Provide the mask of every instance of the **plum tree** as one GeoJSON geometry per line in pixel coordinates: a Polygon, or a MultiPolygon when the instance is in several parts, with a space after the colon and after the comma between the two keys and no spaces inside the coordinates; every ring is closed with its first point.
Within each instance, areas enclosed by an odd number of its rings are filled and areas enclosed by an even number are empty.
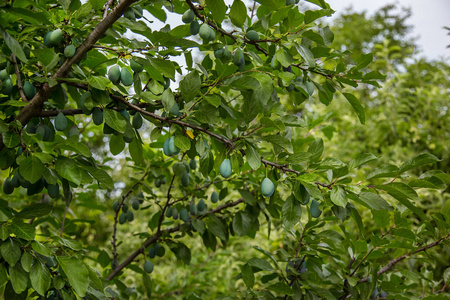
{"type": "MultiPolygon", "coordinates": [[[[449,202],[440,202],[442,207],[425,206],[423,199],[432,193],[439,197],[450,181],[448,175],[435,168],[422,174],[416,170],[441,161],[429,151],[410,158],[404,150],[400,159],[378,166],[379,155],[357,150],[338,157],[332,154],[335,147],[346,148],[345,141],[327,143],[337,131],[331,120],[337,116],[366,123],[365,105],[356,96],[361,88],[374,95],[386,77],[370,65],[374,55],[347,51],[333,43],[335,33],[321,19],[334,13],[327,1],[309,1],[314,10],[293,1],[279,0],[247,2],[241,0],[171,1],[41,1],[37,3],[14,1],[0,7],[0,167],[2,171],[2,194],[0,198],[0,295],[7,299],[103,299],[186,298],[325,299],[369,298],[375,289],[386,291],[393,298],[423,296],[426,291],[446,290],[448,272],[441,266],[430,272],[428,267],[448,260],[448,252],[435,249],[449,246],[449,202]],[[424,263],[423,267],[394,270],[411,257],[424,263]],[[168,20],[174,16],[184,24],[172,27],[168,20]],[[156,19],[165,24],[158,29],[156,19]],[[212,259],[215,267],[206,266],[212,259]]],[[[403,96],[414,90],[405,88],[403,96]]]]}

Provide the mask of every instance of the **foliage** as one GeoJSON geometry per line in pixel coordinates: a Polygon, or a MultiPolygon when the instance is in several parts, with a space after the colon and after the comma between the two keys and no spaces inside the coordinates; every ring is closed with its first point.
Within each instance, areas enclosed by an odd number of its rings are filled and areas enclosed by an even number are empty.
{"type": "MultiPolygon", "coordinates": [[[[380,58],[386,48],[381,46],[376,63],[385,62],[389,80],[381,87],[385,75],[370,67],[374,55],[364,52],[370,40],[383,34],[381,30],[372,32],[363,41],[367,45],[344,52],[330,27],[320,21],[334,12],[325,1],[312,0],[315,10],[304,10],[295,1],[263,0],[250,4],[235,0],[229,8],[223,0],[135,2],[124,0],[114,6],[114,1],[13,2],[0,8],[1,143],[0,156],[3,184],[0,206],[0,293],[7,299],[64,299],[221,298],[306,299],[385,298],[408,299],[445,297],[448,280],[450,205],[438,195],[450,183],[450,177],[434,166],[448,166],[447,149],[441,135],[449,134],[442,126],[448,118],[445,113],[440,120],[431,109],[419,114],[430,95],[436,108],[446,105],[438,87],[445,87],[448,70],[447,64],[422,62],[406,66],[407,70],[420,69],[420,86],[415,74],[388,67],[393,57],[380,58]],[[367,123],[367,130],[383,132],[386,128],[370,119],[387,103],[402,112],[403,124],[430,120],[417,140],[405,135],[397,145],[398,136],[377,138],[357,144],[364,130],[353,122],[367,123]],[[151,16],[166,24],[169,16],[176,16],[185,24],[156,30],[148,20],[151,16]],[[350,130],[357,127],[356,135],[333,145],[325,142],[338,130],[350,130]],[[415,108],[396,101],[400,95],[417,101],[415,108]],[[395,159],[386,161],[385,154],[396,143],[395,159]],[[427,141],[430,134],[441,148],[431,148],[427,141]],[[440,201],[439,210],[429,201],[430,193],[440,201]],[[198,64],[193,54],[198,50],[202,55],[198,64]],[[176,63],[183,56],[186,68],[176,63]],[[339,122],[332,128],[329,122],[334,118],[339,122]],[[344,116],[354,113],[352,122],[344,116]],[[366,100],[367,111],[359,99],[366,100]],[[183,78],[175,83],[176,75],[183,78]]],[[[398,126],[398,117],[392,116],[391,128],[398,126]]],[[[400,17],[399,33],[407,31],[400,17]]]]}

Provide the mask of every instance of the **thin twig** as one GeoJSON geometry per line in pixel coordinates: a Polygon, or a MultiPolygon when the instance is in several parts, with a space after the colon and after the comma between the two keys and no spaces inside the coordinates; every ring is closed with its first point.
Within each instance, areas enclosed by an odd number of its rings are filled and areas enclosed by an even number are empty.
{"type": "Polygon", "coordinates": [[[28,102],[26,95],[24,94],[22,82],[20,72],[18,67],[17,60],[15,54],[12,54],[12,62],[14,66],[17,80],[17,86],[22,99],[24,102],[28,102]]]}

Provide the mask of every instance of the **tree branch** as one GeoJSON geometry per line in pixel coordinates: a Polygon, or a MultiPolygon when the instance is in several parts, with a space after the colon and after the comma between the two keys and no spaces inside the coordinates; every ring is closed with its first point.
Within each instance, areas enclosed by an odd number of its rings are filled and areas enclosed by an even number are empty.
{"type": "MultiPolygon", "coordinates": [[[[145,249],[146,248],[153,243],[155,243],[163,234],[167,234],[179,231],[182,225],[177,225],[177,226],[158,231],[153,235],[143,242],[143,244],[128,257],[118,266],[114,268],[110,275],[107,277],[107,281],[113,279],[118,273],[135,259],[139,254],[144,253],[145,249]]],[[[245,201],[241,198],[236,201],[227,203],[220,206],[210,211],[199,217],[203,217],[206,215],[213,214],[230,207],[235,206],[245,201]]]]}
{"type": "MultiPolygon", "coordinates": [[[[92,47],[125,11],[135,0],[122,0],[94,29],[89,35],[83,43],[83,44],[78,47],[75,54],[72,58],[66,60],[62,66],[61,66],[51,78],[56,80],[61,78],[65,78],[71,69],[72,65],[77,64],[92,47]]],[[[16,119],[24,126],[34,116],[41,112],[45,99],[46,101],[56,86],[51,86],[46,82],[38,91],[34,98],[30,100],[29,104],[20,111],[16,119]]]]}
{"type": "Polygon", "coordinates": [[[26,95],[24,94],[22,82],[20,72],[18,67],[17,60],[15,54],[12,54],[12,62],[14,66],[17,79],[17,84],[21,97],[24,102],[28,102],[26,95]]]}
{"type": "MultiPolygon", "coordinates": [[[[384,273],[388,272],[390,270],[398,263],[408,257],[418,253],[421,252],[425,251],[440,244],[444,241],[450,239],[450,235],[445,236],[447,237],[443,237],[438,240],[427,245],[419,248],[416,250],[410,253],[405,254],[394,259],[390,261],[387,265],[383,267],[377,272],[377,276],[379,276],[384,273]]],[[[358,283],[361,283],[368,282],[370,276],[366,276],[368,277],[363,278],[358,281],[358,283]]]]}

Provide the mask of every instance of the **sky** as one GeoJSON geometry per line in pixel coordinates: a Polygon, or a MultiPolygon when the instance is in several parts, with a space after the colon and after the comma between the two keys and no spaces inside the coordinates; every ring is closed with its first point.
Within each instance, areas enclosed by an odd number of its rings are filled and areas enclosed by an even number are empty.
{"type": "Polygon", "coordinates": [[[349,7],[352,6],[355,11],[359,12],[365,10],[370,14],[376,11],[380,8],[388,4],[396,3],[403,7],[409,7],[412,11],[412,15],[407,24],[414,25],[412,35],[420,38],[416,41],[421,49],[420,56],[424,56],[429,59],[450,58],[450,48],[446,48],[450,43],[450,38],[449,31],[442,28],[445,26],[450,27],[450,0],[402,0],[398,1],[390,0],[327,0],[332,9],[336,11],[335,16],[349,7]]]}

